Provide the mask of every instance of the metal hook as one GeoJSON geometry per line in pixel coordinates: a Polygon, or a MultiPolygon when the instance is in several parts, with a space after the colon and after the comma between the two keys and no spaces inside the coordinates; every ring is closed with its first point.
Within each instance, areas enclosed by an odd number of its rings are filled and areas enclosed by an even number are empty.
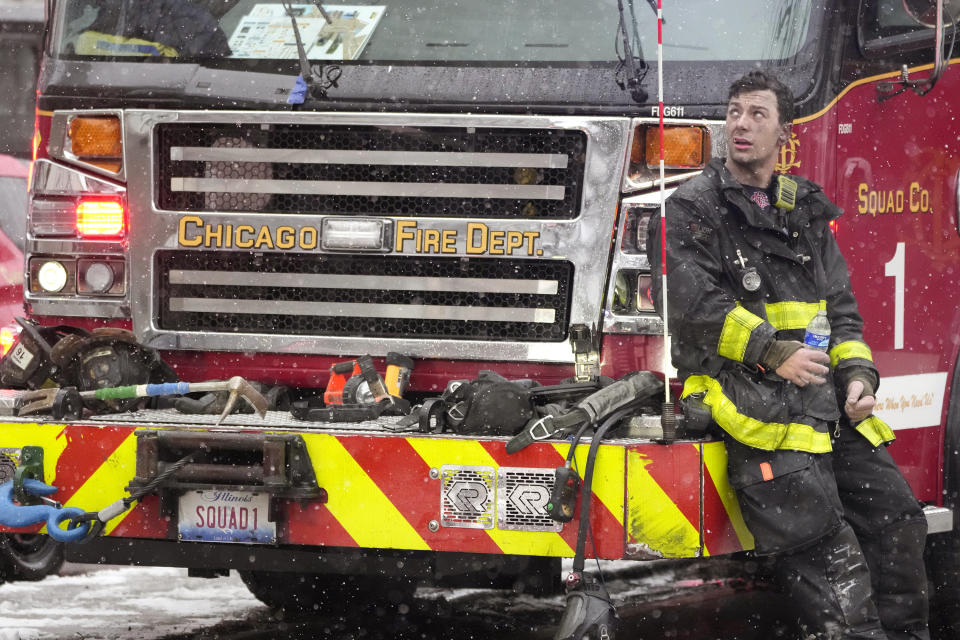
{"type": "MultiPolygon", "coordinates": [[[[0,525],[13,528],[24,527],[46,522],[48,536],[59,542],[73,542],[81,540],[88,532],[90,524],[85,522],[73,528],[64,529],[59,526],[62,522],[72,520],[86,513],[84,510],[74,507],[59,508],[48,505],[18,505],[13,502],[13,480],[0,485],[0,525]]],[[[42,496],[54,493],[57,488],[34,479],[23,479],[24,488],[31,494],[42,496]]]]}

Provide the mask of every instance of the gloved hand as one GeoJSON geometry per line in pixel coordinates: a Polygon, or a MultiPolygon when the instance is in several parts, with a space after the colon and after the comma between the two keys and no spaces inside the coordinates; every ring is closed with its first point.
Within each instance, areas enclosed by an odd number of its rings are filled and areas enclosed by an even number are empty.
{"type": "Polygon", "coordinates": [[[818,350],[801,347],[792,353],[780,366],[775,369],[776,374],[802,388],[808,384],[824,384],[826,380],[826,375],[829,371],[830,358],[828,354],[818,350]]]}
{"type": "Polygon", "coordinates": [[[798,341],[792,340],[772,340],[761,358],[760,363],[762,366],[771,371],[775,371],[792,355],[804,345],[798,341]]]}

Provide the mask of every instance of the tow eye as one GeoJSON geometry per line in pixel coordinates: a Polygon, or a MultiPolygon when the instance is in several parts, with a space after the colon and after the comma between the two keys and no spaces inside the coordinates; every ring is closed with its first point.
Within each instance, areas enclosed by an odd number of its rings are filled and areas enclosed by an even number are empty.
{"type": "Polygon", "coordinates": [[[43,448],[34,446],[27,446],[22,448],[20,463],[15,472],[14,479],[0,485],[0,525],[13,528],[26,527],[45,522],[49,536],[58,542],[74,542],[83,539],[91,528],[88,522],[77,524],[76,519],[85,513],[82,509],[71,507],[64,508],[60,503],[45,497],[57,491],[57,487],[43,483],[43,448]],[[61,528],[60,523],[70,521],[67,529],[61,528]]]}

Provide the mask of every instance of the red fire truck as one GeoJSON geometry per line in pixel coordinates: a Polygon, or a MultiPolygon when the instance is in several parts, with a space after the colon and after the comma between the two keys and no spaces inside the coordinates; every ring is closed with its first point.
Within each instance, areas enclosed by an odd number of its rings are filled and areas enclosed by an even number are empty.
{"type": "MultiPolygon", "coordinates": [[[[655,2],[460,2],[389,0],[340,5],[252,0],[49,0],[47,41],[40,79],[25,262],[25,310],[38,324],[128,328],[188,382],[233,376],[305,390],[325,388],[333,364],[364,354],[403,353],[416,361],[407,395],[424,400],[485,369],[547,385],[643,370],[663,372],[662,325],[647,297],[646,223],[667,191],[725,152],[722,128],[729,82],[756,65],[771,68],[795,91],[799,117],[778,169],[812,177],[846,212],[834,230],[847,258],[881,380],[877,413],[897,430],[891,450],[929,515],[940,585],[954,583],[960,564],[953,534],[960,430],[954,371],[960,346],[960,318],[954,309],[960,155],[955,107],[960,91],[953,50],[960,7],[955,0],[753,1],[663,3],[665,185],[660,185],[655,2]]],[[[15,459],[26,445],[43,448],[42,475],[65,505],[95,511],[125,496],[201,440],[227,466],[253,469],[258,480],[222,473],[214,483],[194,464],[190,482],[145,497],[107,523],[103,535],[66,551],[77,560],[186,566],[199,574],[239,569],[258,597],[282,605],[350,574],[369,591],[386,584],[480,574],[529,575],[545,560],[574,555],[578,523],[552,520],[544,507],[570,444],[546,440],[509,455],[505,436],[395,432],[372,425],[306,423],[270,413],[266,421],[233,416],[218,427],[197,417],[142,411],[73,421],[9,420],[0,430],[0,449],[15,459]],[[264,544],[239,543],[238,528],[201,515],[242,513],[222,500],[242,501],[243,516],[269,523],[264,544]],[[290,474],[316,479],[301,492],[290,474]]],[[[592,489],[592,555],[602,558],[680,558],[735,553],[753,547],[726,479],[724,447],[715,439],[664,441],[657,415],[641,416],[599,447],[592,489]]]]}

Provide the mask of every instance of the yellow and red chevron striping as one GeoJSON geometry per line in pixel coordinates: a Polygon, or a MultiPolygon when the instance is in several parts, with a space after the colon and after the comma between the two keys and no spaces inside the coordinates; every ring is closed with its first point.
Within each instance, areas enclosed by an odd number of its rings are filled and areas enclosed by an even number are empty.
{"type": "Polygon", "coordinates": [[[49,480],[60,489],[60,495],[70,498],[81,486],[131,434],[129,429],[114,427],[97,427],[93,429],[75,426],[65,426],[59,437],[65,439],[66,445],[58,460],[54,477],[49,480]]]}
{"type": "MultiPolygon", "coordinates": [[[[624,530],[625,460],[623,448],[619,446],[600,445],[595,465],[590,516],[590,536],[587,548],[588,552],[602,558],[623,558],[625,535],[624,530]]],[[[565,527],[561,534],[571,547],[575,549],[578,530],[582,491],[575,507],[575,519],[565,527]]],[[[585,473],[588,454],[588,446],[582,445],[577,449],[575,458],[576,468],[581,476],[585,473]]],[[[558,454],[558,465],[564,462],[569,450],[569,444],[558,444],[554,446],[558,454]]]]}
{"type": "MultiPolygon", "coordinates": [[[[578,519],[566,524],[560,532],[439,526],[444,489],[437,470],[461,466],[494,471],[498,469],[550,471],[563,464],[570,445],[563,443],[537,443],[513,455],[505,453],[505,439],[341,432],[298,431],[310,456],[319,486],[328,491],[327,503],[283,501],[278,529],[279,542],[289,544],[530,555],[571,556],[576,545],[578,519]]],[[[753,545],[727,483],[722,443],[679,443],[672,445],[611,441],[600,446],[595,469],[588,554],[603,558],[664,556],[681,557],[733,552],[753,545]]],[[[55,497],[70,506],[96,511],[126,495],[125,488],[135,474],[137,437],[143,426],[117,425],[11,423],[0,426],[0,449],[16,449],[30,444],[45,448],[45,480],[60,487],[55,497]]],[[[177,524],[162,515],[157,497],[148,497],[108,524],[106,534],[120,537],[176,538],[177,524]]],[[[588,445],[579,446],[574,460],[581,475],[585,469],[588,445]]],[[[150,430],[166,428],[151,424],[150,430]]]]}
{"type": "MultiPolygon", "coordinates": [[[[498,466],[496,460],[480,441],[464,439],[444,439],[410,438],[411,444],[430,467],[438,469],[445,465],[453,465],[478,466],[494,468],[498,466]]],[[[483,530],[503,553],[522,555],[569,556],[574,553],[569,545],[559,534],[551,532],[516,531],[494,528],[483,530]]],[[[548,460],[555,460],[549,445],[535,445],[544,454],[550,456],[548,460]]],[[[551,462],[538,465],[544,468],[554,468],[551,462]]]]}
{"type": "Polygon", "coordinates": [[[722,442],[678,443],[670,446],[640,445],[628,448],[627,490],[627,555],[639,557],[687,557],[730,553],[752,548],[753,540],[743,521],[735,494],[727,482],[725,449],[722,442]]]}
{"type": "Polygon", "coordinates": [[[702,555],[702,543],[700,535],[700,484],[702,475],[698,445],[679,443],[671,446],[647,445],[630,446],[627,452],[627,494],[628,504],[626,530],[628,555],[642,558],[659,557],[696,557],[702,555]]]}
{"type": "Polygon", "coordinates": [[[702,444],[704,462],[703,527],[704,543],[710,555],[719,555],[753,548],[754,544],[753,538],[746,527],[735,495],[727,480],[726,464],[727,460],[725,448],[721,442],[711,442],[702,444]]]}
{"type": "Polygon", "coordinates": [[[700,516],[700,500],[699,473],[692,473],[700,468],[700,446],[696,444],[680,444],[669,447],[655,446],[657,447],[645,446],[635,448],[648,461],[644,466],[644,470],[650,475],[651,479],[659,485],[690,525],[698,528],[700,516]]]}
{"type": "Polygon", "coordinates": [[[369,438],[340,439],[354,458],[371,476],[377,486],[405,517],[414,529],[418,531],[430,549],[441,551],[459,551],[466,550],[482,553],[501,553],[500,549],[482,529],[456,529],[441,527],[435,532],[430,531],[428,525],[431,520],[436,520],[441,497],[436,487],[437,481],[429,478],[430,467],[406,439],[398,440],[385,460],[381,444],[369,438]]]}

